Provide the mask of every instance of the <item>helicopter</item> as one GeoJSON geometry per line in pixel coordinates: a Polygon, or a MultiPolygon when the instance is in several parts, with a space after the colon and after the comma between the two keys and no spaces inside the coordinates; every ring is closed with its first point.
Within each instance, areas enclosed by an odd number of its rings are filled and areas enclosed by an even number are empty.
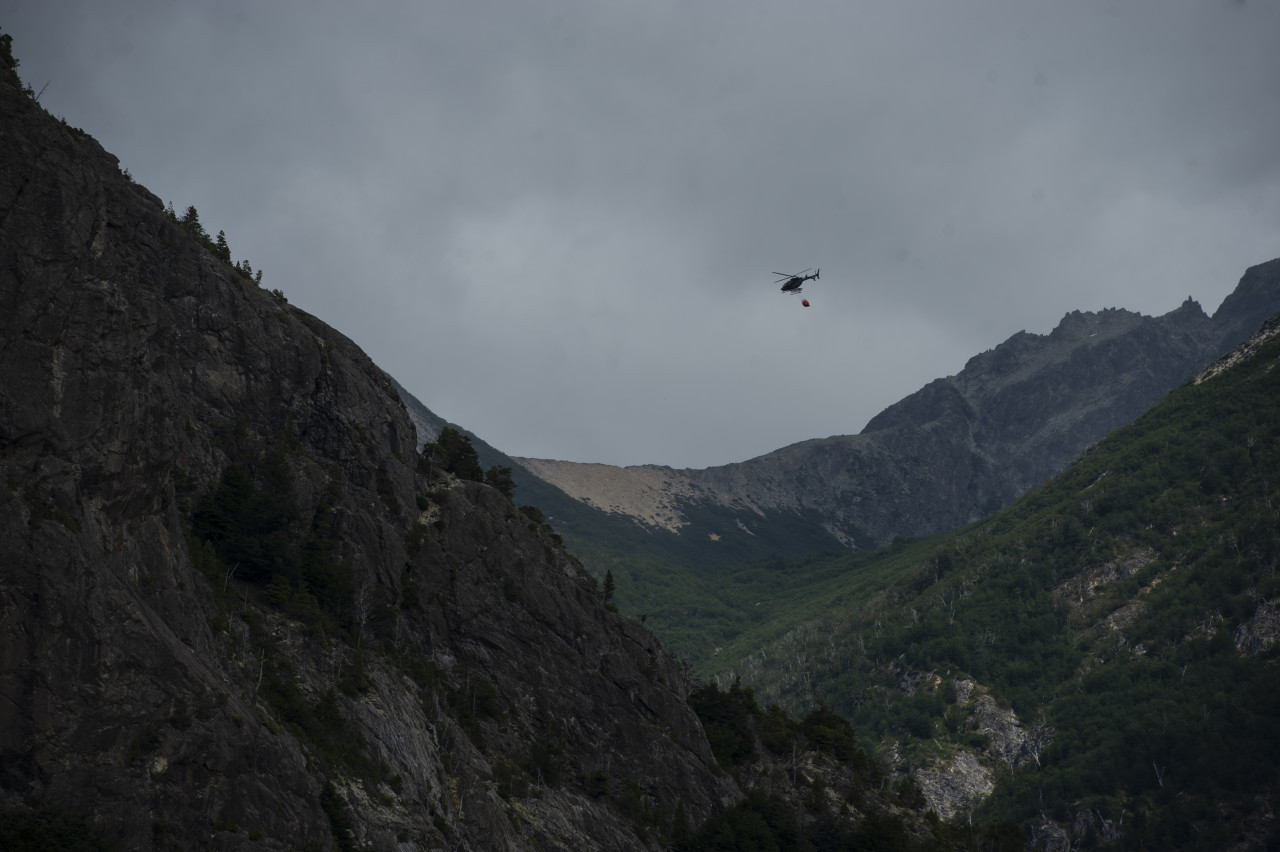
{"type": "Polygon", "coordinates": [[[800,293],[802,284],[806,281],[811,279],[816,280],[820,278],[820,269],[816,270],[811,274],[805,274],[810,270],[807,268],[800,273],[794,274],[773,272],[773,274],[781,276],[775,283],[782,282],[781,292],[794,293],[800,293]]]}

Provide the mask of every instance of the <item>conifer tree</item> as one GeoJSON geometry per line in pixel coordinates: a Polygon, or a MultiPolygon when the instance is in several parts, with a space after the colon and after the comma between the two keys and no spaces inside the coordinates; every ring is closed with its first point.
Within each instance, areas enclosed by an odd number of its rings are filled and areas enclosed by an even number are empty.
{"type": "Polygon", "coordinates": [[[192,205],[187,208],[180,221],[180,225],[194,237],[204,240],[209,238],[199,220],[198,212],[195,206],[192,205]]]}
{"type": "Polygon", "coordinates": [[[470,438],[453,427],[445,426],[441,431],[436,441],[425,446],[423,453],[437,459],[442,468],[460,478],[484,482],[484,473],[480,466],[477,453],[471,443],[470,438]]]}
{"type": "Polygon", "coordinates": [[[231,262],[231,252],[226,238],[225,231],[220,230],[217,235],[215,242],[216,252],[223,260],[229,263],[231,262]]]}
{"type": "Polygon", "coordinates": [[[515,482],[510,467],[494,465],[485,472],[484,481],[498,490],[506,497],[512,498],[515,482]]]}

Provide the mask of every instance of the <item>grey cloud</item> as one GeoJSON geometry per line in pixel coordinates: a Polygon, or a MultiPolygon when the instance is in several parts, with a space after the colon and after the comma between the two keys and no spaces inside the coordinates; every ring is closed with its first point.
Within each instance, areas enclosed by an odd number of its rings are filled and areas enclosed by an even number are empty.
{"type": "Polygon", "coordinates": [[[797,440],[857,430],[880,409],[1020,329],[1047,332],[1067,310],[1114,306],[1163,314],[1191,294],[1212,312],[1247,266],[1280,255],[1280,56],[1280,8],[1273,4],[1129,2],[701,3],[222,3],[45,3],[17,0],[1,23],[46,107],[99,138],[141,182],[180,208],[190,204],[293,301],[347,333],[432,408],[513,454],[612,462],[702,466],[742,459],[797,440]],[[808,311],[775,289],[770,271],[821,266],[808,311]]]}

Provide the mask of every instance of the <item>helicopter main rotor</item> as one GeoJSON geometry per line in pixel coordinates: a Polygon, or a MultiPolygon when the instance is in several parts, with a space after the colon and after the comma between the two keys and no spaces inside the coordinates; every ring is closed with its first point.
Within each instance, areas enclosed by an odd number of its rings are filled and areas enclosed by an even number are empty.
{"type": "Polygon", "coordinates": [[[780,276],[779,281],[802,277],[813,268],[807,268],[799,273],[794,274],[780,273],[775,271],[771,273],[780,276]]]}

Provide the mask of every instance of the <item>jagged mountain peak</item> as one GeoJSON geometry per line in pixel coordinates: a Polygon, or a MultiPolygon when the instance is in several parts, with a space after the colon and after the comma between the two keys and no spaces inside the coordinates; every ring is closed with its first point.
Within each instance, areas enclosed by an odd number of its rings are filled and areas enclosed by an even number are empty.
{"type": "MultiPolygon", "coordinates": [[[[1166,315],[1151,317],[1120,308],[1068,312],[1049,335],[1019,332],[993,348],[970,358],[959,374],[935,380],[874,416],[859,434],[804,441],[740,463],[699,470],[620,468],[521,458],[520,464],[586,504],[648,524],[718,541],[755,536],[773,519],[809,512],[814,529],[846,546],[884,545],[898,536],[916,536],[965,524],[999,509],[1025,490],[1045,480],[1111,430],[1134,419],[1159,398],[1240,341],[1280,307],[1280,264],[1274,262],[1251,268],[1212,319],[1191,297],[1166,315]],[[720,507],[713,526],[693,522],[695,505],[720,507]]],[[[820,536],[808,539],[805,546],[822,546],[820,536]]]]}

